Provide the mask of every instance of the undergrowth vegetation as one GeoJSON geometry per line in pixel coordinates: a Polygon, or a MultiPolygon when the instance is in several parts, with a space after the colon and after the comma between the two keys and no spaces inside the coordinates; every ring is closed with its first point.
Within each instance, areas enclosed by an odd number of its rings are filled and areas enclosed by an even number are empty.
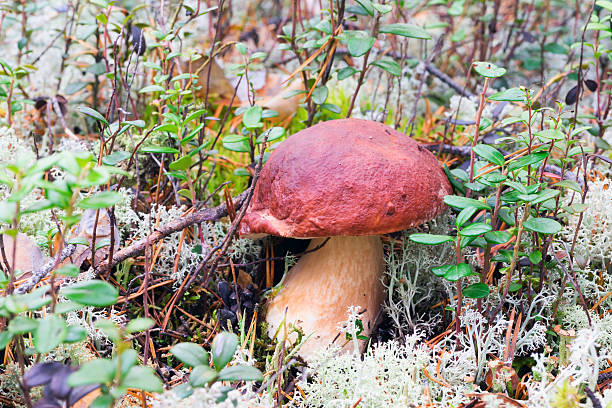
{"type": "MultiPolygon", "coordinates": [[[[201,1],[11,0],[0,3],[0,269],[0,406],[13,407],[488,407],[612,407],[612,159],[611,100],[612,1],[569,2],[553,0],[407,0],[390,2],[374,0],[239,0],[201,1]],[[384,123],[413,139],[436,156],[454,192],[443,199],[448,211],[420,226],[383,235],[385,298],[374,327],[364,327],[364,310],[355,304],[338,323],[335,342],[306,359],[300,350],[314,335],[288,319],[271,332],[265,318],[267,302],[283,290],[283,278],[300,258],[322,248],[307,249],[308,241],[277,237],[245,237],[238,232],[265,163],[282,141],[318,123],[349,117],[384,123]]],[[[384,180],[381,191],[402,180],[384,180]]]]}

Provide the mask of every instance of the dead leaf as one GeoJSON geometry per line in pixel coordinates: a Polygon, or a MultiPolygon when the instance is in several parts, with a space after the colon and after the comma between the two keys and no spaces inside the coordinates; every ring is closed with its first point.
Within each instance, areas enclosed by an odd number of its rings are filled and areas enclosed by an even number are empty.
{"type": "Polygon", "coordinates": [[[251,283],[255,286],[257,286],[253,284],[252,277],[246,272],[241,269],[238,272],[237,281],[238,285],[243,288],[247,288],[251,283]]]}
{"type": "Polygon", "coordinates": [[[72,404],[72,408],[88,408],[92,403],[101,393],[99,389],[96,389],[82,398],[73,405],[72,404]]]}
{"type": "MultiPolygon", "coordinates": [[[[15,269],[24,272],[31,272],[40,268],[41,268],[44,263],[44,257],[39,247],[24,233],[18,233],[16,239],[17,242],[15,260],[15,269]]],[[[10,236],[6,234],[2,236],[4,247],[4,252],[9,266],[12,266],[13,258],[13,249],[15,245],[15,240],[10,236]]]]}
{"type": "Polygon", "coordinates": [[[193,61],[181,61],[180,66],[182,73],[194,73],[198,75],[198,83],[193,85],[202,87],[195,92],[198,98],[204,98],[206,94],[206,88],[208,83],[210,89],[209,96],[216,95],[225,98],[231,98],[234,92],[234,88],[226,77],[224,71],[219,65],[217,61],[213,58],[210,70],[210,79],[208,82],[208,59],[203,57],[193,61]]]}
{"type": "Polygon", "coordinates": [[[278,116],[270,119],[274,123],[280,123],[293,116],[297,111],[300,103],[303,99],[305,95],[304,93],[297,94],[286,98],[287,95],[296,91],[304,89],[302,81],[298,80],[294,80],[288,87],[284,88],[281,85],[282,81],[279,80],[278,83],[272,86],[267,86],[264,91],[265,95],[261,101],[258,101],[258,105],[277,112],[278,116]]]}
{"type": "MultiPolygon", "coordinates": [[[[88,245],[78,245],[74,253],[66,262],[70,262],[71,258],[73,264],[80,267],[86,259],[91,263],[91,246],[94,234],[94,225],[96,230],[95,245],[100,245],[106,240],[107,245],[95,251],[95,260],[94,264],[98,264],[106,258],[110,251],[111,224],[110,217],[106,209],[99,210],[98,221],[96,226],[96,213],[98,210],[93,209],[89,209],[84,211],[81,217],[81,220],[72,230],[68,241],[79,238],[87,239],[88,245]]],[[[114,232],[114,252],[118,251],[120,239],[117,227],[115,225],[114,232]]]]}

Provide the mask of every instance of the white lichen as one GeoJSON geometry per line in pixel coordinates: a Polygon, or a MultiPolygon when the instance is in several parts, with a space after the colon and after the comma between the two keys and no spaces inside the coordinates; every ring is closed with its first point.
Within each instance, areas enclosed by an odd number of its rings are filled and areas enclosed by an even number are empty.
{"type": "MultiPolygon", "coordinates": [[[[437,327],[437,323],[441,318],[441,307],[431,312],[431,306],[443,300],[444,287],[439,278],[430,271],[432,267],[443,265],[449,261],[453,251],[452,245],[432,246],[420,245],[410,241],[408,237],[412,230],[403,231],[401,239],[392,241],[386,248],[386,274],[383,281],[388,293],[384,307],[387,314],[392,320],[401,337],[418,330],[429,334],[437,327]]],[[[450,229],[451,217],[446,214],[430,222],[425,227],[431,234],[447,234],[450,229]]]]}
{"type": "MultiPolygon", "coordinates": [[[[295,393],[290,406],[309,407],[343,407],[357,405],[371,407],[401,407],[433,403],[441,407],[456,406],[467,399],[463,394],[472,390],[471,385],[464,381],[465,375],[472,373],[475,367],[468,353],[453,347],[444,351],[439,347],[426,345],[422,334],[417,332],[407,336],[400,341],[396,340],[374,344],[362,355],[357,352],[339,353],[339,347],[335,345],[319,351],[308,365],[307,374],[298,380],[298,385],[303,393],[295,393]],[[439,372],[442,377],[436,382],[429,379],[425,372],[437,377],[439,372]]],[[[348,313],[348,320],[343,326],[353,338],[356,333],[355,319],[358,311],[351,309],[348,313]]]]}
{"type": "MultiPolygon", "coordinates": [[[[574,253],[592,261],[597,265],[606,265],[612,261],[612,184],[610,180],[598,180],[589,183],[585,204],[581,222],[578,229],[579,214],[575,214],[569,217],[567,223],[559,235],[564,240],[571,245],[577,232],[574,253]]],[[[573,197],[573,203],[581,202],[578,193],[570,192],[565,201],[567,205],[573,197]]]]}
{"type": "MultiPolygon", "coordinates": [[[[555,360],[544,354],[539,354],[534,356],[536,364],[533,368],[533,375],[527,380],[526,385],[529,394],[528,407],[533,408],[550,408],[558,405],[563,390],[570,388],[578,390],[587,385],[591,390],[595,390],[600,367],[610,355],[600,350],[599,345],[599,327],[595,324],[592,329],[584,329],[579,331],[576,337],[568,347],[570,352],[567,364],[560,366],[555,374],[551,375],[552,368],[556,365],[555,360]]],[[[591,407],[590,401],[584,404],[577,404],[574,406],[591,407]]]]}

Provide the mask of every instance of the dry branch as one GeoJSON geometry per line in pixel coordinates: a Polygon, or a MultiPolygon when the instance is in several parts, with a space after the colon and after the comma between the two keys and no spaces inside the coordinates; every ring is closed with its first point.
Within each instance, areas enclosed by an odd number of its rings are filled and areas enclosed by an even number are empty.
{"type": "MultiPolygon", "coordinates": [[[[107,261],[103,262],[96,266],[96,272],[100,272],[114,266],[128,258],[136,256],[144,252],[145,248],[154,244],[167,236],[182,230],[193,225],[208,221],[216,221],[227,215],[227,207],[224,203],[216,207],[203,209],[187,215],[161,226],[152,233],[146,237],[133,243],[117,252],[113,255],[112,262],[107,261]]],[[[37,284],[75,251],[76,246],[72,244],[65,247],[58,257],[47,262],[43,267],[36,271],[32,272],[32,276],[24,283],[17,288],[15,292],[19,294],[25,293],[34,288],[37,284]]],[[[248,196],[251,189],[248,189],[232,199],[235,208],[240,208],[248,196]]]]}
{"type": "Polygon", "coordinates": [[[33,271],[31,277],[24,283],[20,285],[15,290],[15,294],[23,294],[28,292],[36,286],[39,282],[59,265],[62,261],[70,256],[75,252],[76,248],[76,244],[69,244],[59,253],[57,257],[50,260],[43,265],[40,269],[33,271]]]}
{"type": "MultiPolygon", "coordinates": [[[[131,244],[115,253],[111,262],[106,261],[96,266],[96,271],[102,271],[114,266],[126,259],[141,254],[147,246],[151,246],[165,237],[172,234],[180,231],[192,225],[201,223],[207,221],[216,221],[227,215],[227,205],[224,203],[216,207],[203,209],[188,215],[185,215],[178,219],[160,226],[154,232],[148,236],[131,244]]],[[[249,194],[250,188],[232,199],[236,209],[240,208],[249,194]]]]}

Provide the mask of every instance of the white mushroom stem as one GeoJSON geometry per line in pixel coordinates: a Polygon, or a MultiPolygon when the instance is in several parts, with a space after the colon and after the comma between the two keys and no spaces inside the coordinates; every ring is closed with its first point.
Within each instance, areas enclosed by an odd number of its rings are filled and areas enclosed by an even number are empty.
{"type": "MultiPolygon", "coordinates": [[[[339,331],[338,326],[347,320],[347,309],[351,306],[360,306],[363,312],[360,317],[364,327],[363,335],[369,336],[373,328],[377,316],[384,299],[384,288],[381,280],[384,270],[384,257],[382,244],[379,236],[340,236],[331,238],[322,248],[304,255],[285,277],[280,291],[269,303],[266,319],[269,325],[268,332],[272,337],[286,317],[286,322],[298,325],[303,329],[305,335],[312,335],[298,353],[308,361],[315,351],[332,343],[337,336],[335,343],[341,346],[345,343],[344,336],[338,336],[339,331]]],[[[311,239],[308,249],[313,249],[322,244],[326,238],[311,239]]]]}

